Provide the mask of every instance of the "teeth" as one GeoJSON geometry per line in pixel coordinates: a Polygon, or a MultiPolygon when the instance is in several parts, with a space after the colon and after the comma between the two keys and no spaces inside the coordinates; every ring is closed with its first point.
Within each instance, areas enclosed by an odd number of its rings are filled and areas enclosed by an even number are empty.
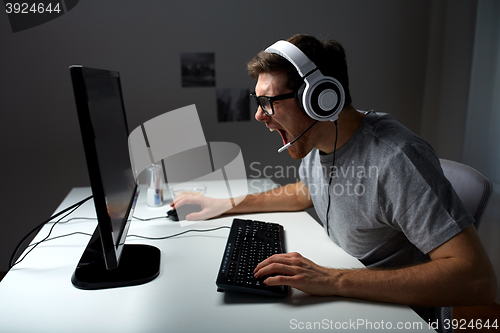
{"type": "Polygon", "coordinates": [[[273,132],[271,131],[276,131],[278,129],[275,129],[269,128],[270,131],[273,132]]]}

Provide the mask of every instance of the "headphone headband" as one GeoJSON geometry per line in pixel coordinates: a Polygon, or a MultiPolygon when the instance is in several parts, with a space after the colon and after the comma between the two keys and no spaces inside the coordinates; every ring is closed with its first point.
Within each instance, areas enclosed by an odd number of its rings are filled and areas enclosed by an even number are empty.
{"type": "Polygon", "coordinates": [[[317,66],[297,47],[293,44],[284,40],[280,40],[275,43],[266,49],[265,52],[278,54],[286,59],[295,66],[300,76],[303,78],[309,73],[317,69],[317,66]]]}

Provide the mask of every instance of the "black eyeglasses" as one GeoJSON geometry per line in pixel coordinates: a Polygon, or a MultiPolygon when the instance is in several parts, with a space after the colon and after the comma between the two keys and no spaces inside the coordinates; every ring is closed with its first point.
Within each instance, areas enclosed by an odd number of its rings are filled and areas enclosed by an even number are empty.
{"type": "Polygon", "coordinates": [[[254,98],[252,98],[253,100],[256,104],[256,110],[260,106],[264,113],[268,116],[273,116],[274,114],[273,102],[276,101],[288,99],[296,97],[296,93],[294,92],[290,92],[292,93],[288,93],[275,96],[271,97],[267,96],[258,96],[254,93],[249,94],[254,98]]]}

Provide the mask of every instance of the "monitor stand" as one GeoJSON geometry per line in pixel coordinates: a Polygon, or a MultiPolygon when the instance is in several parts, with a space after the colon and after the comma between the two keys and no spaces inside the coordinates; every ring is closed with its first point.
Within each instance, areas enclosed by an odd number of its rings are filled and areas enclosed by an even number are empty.
{"type": "Polygon", "coordinates": [[[97,227],[75,270],[71,279],[74,286],[80,289],[91,290],[113,288],[131,286],[143,284],[154,280],[159,274],[161,253],[159,249],[153,246],[138,244],[128,244],[124,245],[118,267],[109,271],[106,267],[98,228],[97,227]]]}

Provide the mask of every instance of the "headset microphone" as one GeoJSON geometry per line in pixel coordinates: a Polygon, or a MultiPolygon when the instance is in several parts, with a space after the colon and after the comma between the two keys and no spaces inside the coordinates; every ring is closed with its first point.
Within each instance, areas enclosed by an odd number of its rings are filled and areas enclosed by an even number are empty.
{"type": "Polygon", "coordinates": [[[303,132],[293,140],[285,145],[279,149],[278,148],[278,153],[280,153],[287,149],[294,143],[304,134],[315,125],[318,121],[317,119],[313,124],[312,124],[303,132]]]}

